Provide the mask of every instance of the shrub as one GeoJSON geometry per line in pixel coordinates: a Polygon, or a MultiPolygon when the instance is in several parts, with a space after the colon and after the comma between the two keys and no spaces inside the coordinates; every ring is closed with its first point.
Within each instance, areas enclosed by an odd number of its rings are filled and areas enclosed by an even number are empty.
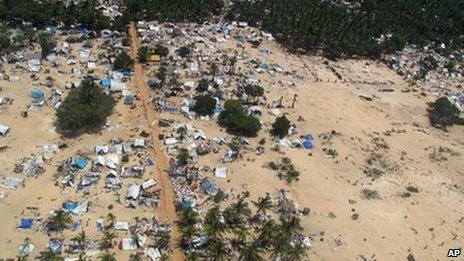
{"type": "Polygon", "coordinates": [[[276,118],[276,119],[272,126],[272,130],[271,131],[272,135],[276,136],[280,138],[283,138],[288,135],[288,132],[290,128],[290,121],[285,117],[287,116],[283,116],[276,118]]]}
{"type": "Polygon", "coordinates": [[[72,223],[72,219],[69,213],[63,211],[62,209],[55,211],[54,215],[50,217],[49,218],[46,223],[46,227],[48,231],[55,232],[60,232],[64,230],[69,228],[71,223],[72,223]]]}
{"type": "Polygon", "coordinates": [[[429,120],[432,126],[445,130],[446,130],[448,126],[451,126],[455,124],[464,125],[464,119],[459,117],[460,112],[458,108],[453,104],[445,97],[442,97],[437,99],[434,103],[429,104],[428,113],[429,120]]]}
{"type": "Polygon", "coordinates": [[[204,93],[204,92],[208,91],[209,86],[209,82],[208,80],[203,78],[203,79],[200,80],[197,86],[196,91],[200,93],[204,93]]]}
{"type": "Polygon", "coordinates": [[[163,84],[166,79],[166,76],[167,70],[165,66],[160,66],[157,71],[156,76],[163,84]]]}
{"type": "Polygon", "coordinates": [[[180,166],[184,166],[187,165],[188,161],[190,157],[190,155],[187,149],[183,148],[182,149],[181,148],[177,157],[178,163],[180,166]]]}
{"type": "Polygon", "coordinates": [[[169,49],[161,44],[157,44],[154,49],[153,52],[161,57],[165,57],[168,56],[169,52],[169,49]]]}
{"type": "Polygon", "coordinates": [[[245,87],[245,93],[250,96],[253,97],[260,97],[264,95],[264,91],[263,87],[262,87],[258,85],[248,85],[246,86],[245,87]]]}
{"type": "Polygon", "coordinates": [[[227,197],[227,196],[224,192],[223,190],[219,189],[216,195],[214,196],[213,201],[217,204],[218,204],[224,201],[227,197]]]}
{"type": "Polygon", "coordinates": [[[216,100],[212,97],[209,95],[200,95],[202,96],[198,96],[194,99],[196,100],[193,110],[194,111],[198,114],[204,116],[213,114],[216,107],[216,100]]]}
{"type": "Polygon", "coordinates": [[[227,100],[224,105],[224,110],[219,116],[219,122],[221,125],[226,127],[228,131],[234,133],[238,135],[249,136],[256,136],[261,128],[261,124],[258,119],[251,116],[246,116],[243,106],[239,101],[235,100],[227,100]]]}
{"type": "Polygon", "coordinates": [[[41,33],[38,38],[41,49],[41,54],[42,58],[46,58],[47,56],[53,49],[54,48],[51,40],[51,36],[47,33],[41,33]]]}
{"type": "Polygon", "coordinates": [[[127,53],[123,52],[121,52],[121,53],[117,55],[113,63],[113,69],[116,70],[130,69],[132,68],[134,63],[132,59],[127,53]]]}
{"type": "Polygon", "coordinates": [[[176,50],[177,54],[182,57],[184,58],[191,54],[191,46],[187,45],[186,45],[184,46],[183,46],[176,50]]]}
{"type": "Polygon", "coordinates": [[[376,199],[380,199],[380,196],[377,190],[367,189],[363,189],[361,192],[363,198],[368,199],[366,200],[376,199]]]}
{"type": "Polygon", "coordinates": [[[0,28],[0,51],[3,52],[5,51],[8,52],[10,47],[12,46],[12,43],[10,38],[11,34],[7,31],[5,30],[1,30],[4,28],[0,28]]]}
{"type": "Polygon", "coordinates": [[[73,135],[85,132],[97,130],[103,126],[106,122],[107,117],[112,113],[115,103],[112,97],[102,92],[102,89],[90,78],[86,78],[81,82],[80,87],[71,91],[56,112],[56,126],[59,131],[66,135],[73,135]]]}
{"type": "Polygon", "coordinates": [[[143,63],[147,62],[148,58],[148,47],[144,46],[142,47],[138,50],[138,54],[137,54],[139,62],[143,63]]]}

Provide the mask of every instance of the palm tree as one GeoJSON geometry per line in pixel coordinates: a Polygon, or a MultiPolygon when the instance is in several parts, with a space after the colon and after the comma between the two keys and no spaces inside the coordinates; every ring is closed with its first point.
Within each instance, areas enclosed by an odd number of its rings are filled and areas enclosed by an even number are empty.
{"type": "Polygon", "coordinates": [[[193,209],[192,208],[188,208],[184,210],[182,210],[180,219],[177,222],[179,227],[180,227],[182,234],[182,236],[180,244],[182,248],[188,249],[192,249],[193,245],[193,241],[196,236],[197,236],[199,232],[197,226],[197,224],[199,220],[199,213],[193,209]]]}
{"type": "Polygon", "coordinates": [[[117,261],[117,260],[113,253],[105,253],[101,255],[97,258],[101,261],[117,261]]]}
{"type": "Polygon", "coordinates": [[[257,241],[261,247],[263,247],[267,249],[270,245],[270,244],[274,237],[276,230],[276,225],[275,221],[271,219],[263,224],[258,230],[259,234],[258,235],[257,241]]]}
{"type": "Polygon", "coordinates": [[[271,256],[273,259],[286,257],[285,256],[290,252],[291,247],[290,243],[290,239],[285,235],[280,234],[282,233],[278,233],[275,237],[272,243],[271,256]]]}
{"type": "Polygon", "coordinates": [[[86,246],[86,241],[87,239],[85,231],[81,231],[77,236],[71,239],[71,241],[72,241],[77,245],[77,249],[78,249],[85,252],[86,246]]]}
{"type": "Polygon", "coordinates": [[[192,208],[190,207],[181,212],[181,216],[178,222],[177,222],[179,226],[180,227],[197,224],[199,219],[199,213],[192,208]]]}
{"type": "Polygon", "coordinates": [[[49,249],[45,251],[42,251],[38,257],[37,256],[37,260],[42,261],[64,261],[64,257],[63,257],[58,253],[55,252],[50,249],[49,249]]]}
{"type": "Polygon", "coordinates": [[[214,238],[209,238],[206,243],[207,247],[207,255],[211,260],[218,261],[222,261],[229,260],[230,253],[230,249],[226,246],[224,241],[220,239],[214,238]]]}
{"type": "Polygon", "coordinates": [[[61,209],[56,211],[55,211],[53,216],[49,217],[48,222],[47,220],[46,226],[49,231],[56,232],[60,232],[70,227],[71,222],[72,224],[72,219],[69,213],[65,212],[65,211],[61,209]]]}
{"type": "Polygon", "coordinates": [[[307,249],[305,248],[300,244],[296,244],[296,245],[291,247],[288,252],[288,259],[291,260],[303,260],[305,256],[306,258],[307,256],[307,249]]]}
{"type": "Polygon", "coordinates": [[[303,230],[303,229],[300,224],[300,220],[298,217],[292,216],[289,218],[288,218],[281,216],[282,223],[281,228],[282,226],[282,231],[286,234],[288,234],[291,238],[295,233],[300,232],[303,230]]]}
{"type": "Polygon", "coordinates": [[[239,198],[239,200],[235,203],[231,204],[231,206],[230,206],[224,210],[224,215],[229,224],[233,226],[244,223],[244,218],[249,218],[251,214],[251,210],[248,205],[248,202],[245,201],[244,198],[239,198]]]}
{"type": "Polygon", "coordinates": [[[136,231],[132,231],[134,232],[131,232],[131,237],[132,241],[136,244],[137,247],[140,247],[139,242],[140,238],[138,233],[136,231]]]}
{"type": "Polygon", "coordinates": [[[236,56],[234,55],[230,58],[231,74],[234,75],[235,73],[235,67],[237,60],[236,56]]]}
{"type": "Polygon", "coordinates": [[[113,247],[113,240],[116,236],[113,232],[108,229],[105,229],[103,232],[103,236],[101,244],[101,248],[105,250],[109,250],[108,249],[113,247]]]}
{"type": "Polygon", "coordinates": [[[87,261],[89,260],[85,257],[85,253],[80,253],[78,259],[78,261],[87,261]]]}
{"type": "Polygon", "coordinates": [[[187,261],[197,261],[201,260],[202,256],[203,257],[200,252],[196,251],[191,251],[187,253],[186,258],[187,261]]]}
{"type": "Polygon", "coordinates": [[[265,197],[260,197],[257,202],[253,201],[253,204],[256,206],[257,210],[257,214],[262,213],[265,215],[268,210],[272,209],[274,205],[270,196],[267,192],[265,197]]]}
{"type": "Polygon", "coordinates": [[[197,237],[199,233],[199,229],[195,226],[197,225],[189,225],[181,228],[182,235],[181,242],[181,247],[185,249],[192,249],[193,247],[193,239],[197,237]]]}
{"type": "Polygon", "coordinates": [[[109,213],[106,218],[108,223],[107,228],[111,228],[113,227],[116,220],[116,216],[114,214],[110,213],[109,213]]]}
{"type": "Polygon", "coordinates": [[[204,223],[204,225],[205,231],[208,236],[217,237],[222,237],[222,235],[225,231],[226,227],[225,226],[221,221],[222,215],[219,206],[212,207],[214,208],[209,209],[205,216],[204,223]]]}
{"type": "Polygon", "coordinates": [[[265,252],[263,248],[261,248],[254,242],[250,243],[247,243],[244,248],[241,249],[239,256],[239,261],[260,261],[264,260],[263,256],[264,252],[265,252]]]}
{"type": "Polygon", "coordinates": [[[136,252],[138,253],[134,253],[129,256],[129,261],[143,261],[143,254],[140,252],[136,252]]]}
{"type": "Polygon", "coordinates": [[[214,62],[210,64],[210,73],[212,76],[212,81],[214,81],[214,79],[217,74],[219,70],[218,66],[214,63],[214,62]]]}
{"type": "Polygon", "coordinates": [[[236,239],[235,239],[239,246],[243,245],[247,240],[247,239],[250,235],[249,229],[246,226],[242,225],[238,225],[240,226],[236,229],[235,230],[236,239]]]}

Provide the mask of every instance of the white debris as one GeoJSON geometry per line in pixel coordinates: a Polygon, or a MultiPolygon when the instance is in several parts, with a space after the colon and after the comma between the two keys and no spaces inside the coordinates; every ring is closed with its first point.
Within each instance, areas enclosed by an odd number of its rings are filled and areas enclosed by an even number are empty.
{"type": "Polygon", "coordinates": [[[13,177],[6,177],[2,184],[0,186],[7,189],[16,189],[23,185],[25,180],[13,177]]]}
{"type": "Polygon", "coordinates": [[[123,238],[121,242],[122,248],[122,250],[128,251],[132,251],[137,249],[138,247],[136,243],[132,238],[123,238]]]}
{"type": "Polygon", "coordinates": [[[228,171],[227,167],[222,167],[220,168],[216,168],[214,172],[215,173],[215,177],[222,178],[227,178],[228,171]]]}
{"type": "Polygon", "coordinates": [[[156,181],[154,179],[150,179],[148,180],[141,185],[142,189],[145,190],[156,185],[156,181]]]}
{"type": "Polygon", "coordinates": [[[136,184],[132,185],[128,188],[127,198],[130,199],[137,199],[139,197],[140,193],[140,186],[136,184]]]}
{"type": "Polygon", "coordinates": [[[1,135],[5,135],[9,132],[10,128],[11,127],[5,126],[7,125],[0,124],[0,133],[1,135]]]}
{"type": "Polygon", "coordinates": [[[117,230],[129,230],[129,223],[126,221],[116,221],[114,225],[114,229],[117,230]]]}

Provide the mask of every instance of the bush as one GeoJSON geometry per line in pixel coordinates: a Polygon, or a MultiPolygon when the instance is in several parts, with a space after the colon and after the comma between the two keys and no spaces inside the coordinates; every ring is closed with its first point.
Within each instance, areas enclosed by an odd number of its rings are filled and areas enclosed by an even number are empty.
{"type": "Polygon", "coordinates": [[[115,103],[112,97],[102,92],[102,89],[90,78],[86,78],[81,82],[80,87],[71,91],[56,112],[56,126],[59,131],[66,135],[73,135],[85,132],[99,130],[106,122],[107,117],[112,113],[115,103]]]}
{"type": "Polygon", "coordinates": [[[41,54],[42,58],[46,58],[47,56],[53,49],[54,48],[51,40],[51,36],[47,33],[41,33],[38,38],[41,49],[41,54]]]}
{"type": "Polygon", "coordinates": [[[262,87],[258,85],[248,85],[246,86],[245,87],[245,92],[248,96],[255,97],[260,97],[264,95],[264,91],[263,87],[262,87]]]}
{"type": "Polygon", "coordinates": [[[191,54],[191,46],[185,45],[187,46],[183,46],[176,50],[177,54],[183,58],[184,58],[191,54]]]}
{"type": "Polygon", "coordinates": [[[276,118],[276,119],[272,126],[272,130],[271,131],[272,135],[276,136],[280,138],[283,138],[288,135],[288,132],[290,128],[290,121],[285,117],[287,116],[283,116],[276,118]]]}
{"type": "Polygon", "coordinates": [[[146,63],[147,62],[149,53],[148,52],[148,47],[144,46],[139,49],[137,54],[139,62],[144,63],[146,63]]]}
{"type": "Polygon", "coordinates": [[[208,91],[209,86],[209,82],[208,80],[203,78],[203,79],[200,80],[196,89],[196,91],[200,93],[204,93],[204,92],[208,91]]]}
{"type": "Polygon", "coordinates": [[[160,44],[157,44],[154,49],[153,52],[161,57],[167,57],[169,53],[169,49],[166,47],[160,44]]]}
{"type": "Polygon", "coordinates": [[[167,70],[165,66],[160,66],[157,71],[156,76],[162,83],[164,83],[166,79],[167,70]]]}
{"type": "Polygon", "coordinates": [[[224,105],[224,110],[219,116],[219,123],[223,126],[227,127],[227,130],[238,135],[249,136],[256,136],[261,128],[261,124],[258,119],[251,116],[247,116],[244,109],[242,104],[236,100],[227,100],[224,105]]]}
{"type": "Polygon", "coordinates": [[[432,126],[445,130],[446,130],[448,126],[451,126],[455,124],[464,125],[464,119],[459,117],[460,113],[459,109],[453,104],[445,97],[442,97],[437,99],[434,103],[429,104],[428,113],[429,120],[432,126]]]}
{"type": "Polygon", "coordinates": [[[361,194],[363,198],[368,200],[375,199],[380,199],[380,195],[378,191],[377,190],[367,189],[363,189],[361,192],[361,194]]]}
{"type": "Polygon", "coordinates": [[[11,32],[8,31],[7,27],[0,23],[0,53],[7,53],[11,51],[12,51],[14,45],[12,41],[11,40],[11,32]]]}
{"type": "Polygon", "coordinates": [[[200,95],[202,96],[198,96],[194,99],[196,100],[193,110],[194,111],[198,114],[202,116],[210,115],[213,114],[216,107],[216,100],[212,97],[209,95],[200,95]]]}
{"type": "Polygon", "coordinates": [[[184,166],[187,165],[188,161],[190,157],[190,155],[187,149],[183,148],[182,149],[181,148],[177,157],[178,163],[180,166],[184,166]]]}
{"type": "Polygon", "coordinates": [[[72,223],[72,219],[69,213],[65,212],[62,210],[57,210],[54,214],[53,216],[49,217],[46,223],[46,227],[48,231],[53,232],[60,232],[64,230],[69,228],[71,223],[72,223]]]}
{"type": "Polygon", "coordinates": [[[127,53],[123,52],[119,54],[118,54],[115,59],[113,63],[113,69],[116,70],[132,69],[134,63],[132,59],[127,53]]]}

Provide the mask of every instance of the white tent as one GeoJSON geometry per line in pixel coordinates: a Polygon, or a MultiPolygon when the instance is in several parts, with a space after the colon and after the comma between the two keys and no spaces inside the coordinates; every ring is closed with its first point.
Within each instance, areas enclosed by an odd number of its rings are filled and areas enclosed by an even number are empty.
{"type": "Polygon", "coordinates": [[[10,129],[11,128],[5,125],[0,124],[0,134],[2,135],[6,135],[10,129]]]}

